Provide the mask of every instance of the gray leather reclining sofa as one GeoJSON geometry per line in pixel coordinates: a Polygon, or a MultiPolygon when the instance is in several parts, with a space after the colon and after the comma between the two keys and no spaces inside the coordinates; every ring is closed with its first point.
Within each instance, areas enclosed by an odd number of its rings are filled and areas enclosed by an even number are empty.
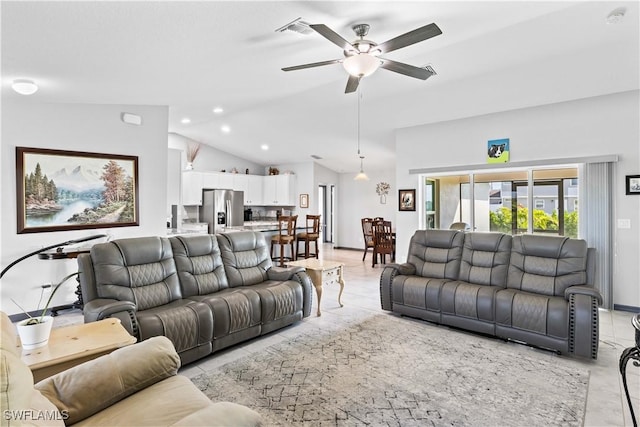
{"type": "Polygon", "coordinates": [[[584,240],[556,236],[528,235],[513,236],[501,233],[466,232],[451,230],[417,230],[411,239],[407,263],[386,265],[381,276],[380,291],[382,309],[404,315],[503,338],[586,358],[597,358],[599,336],[598,325],[598,307],[602,302],[602,297],[592,284],[595,272],[594,249],[588,248],[584,240]]]}
{"type": "Polygon", "coordinates": [[[141,341],[154,336],[166,336],[172,341],[184,365],[219,350],[289,325],[311,314],[312,283],[303,268],[281,268],[273,266],[263,233],[247,231],[216,235],[200,235],[169,237],[145,237],[116,240],[93,246],[89,254],[83,254],[78,257],[80,280],[84,302],[84,320],[90,322],[109,317],[118,317],[126,329],[141,341]]]}

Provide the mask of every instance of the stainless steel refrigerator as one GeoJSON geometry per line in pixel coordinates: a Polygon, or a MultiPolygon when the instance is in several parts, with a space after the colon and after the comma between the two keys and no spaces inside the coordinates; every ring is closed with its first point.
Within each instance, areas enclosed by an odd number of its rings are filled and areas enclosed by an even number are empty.
{"type": "Polygon", "coordinates": [[[200,221],[208,223],[208,233],[213,234],[224,232],[226,227],[240,226],[244,225],[244,193],[240,191],[217,189],[203,189],[203,203],[200,209],[200,221]]]}

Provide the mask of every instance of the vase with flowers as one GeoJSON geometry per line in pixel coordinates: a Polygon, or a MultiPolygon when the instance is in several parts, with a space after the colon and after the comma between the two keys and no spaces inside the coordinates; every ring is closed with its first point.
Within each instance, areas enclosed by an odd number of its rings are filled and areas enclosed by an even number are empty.
{"type": "Polygon", "coordinates": [[[380,197],[380,203],[382,204],[386,204],[386,196],[388,193],[390,189],[390,185],[388,183],[384,182],[379,182],[376,186],[376,192],[380,197]]]}
{"type": "Polygon", "coordinates": [[[201,143],[193,144],[189,143],[187,147],[186,154],[186,158],[187,162],[185,170],[192,170],[193,168],[193,163],[198,155],[201,147],[201,143]]]}

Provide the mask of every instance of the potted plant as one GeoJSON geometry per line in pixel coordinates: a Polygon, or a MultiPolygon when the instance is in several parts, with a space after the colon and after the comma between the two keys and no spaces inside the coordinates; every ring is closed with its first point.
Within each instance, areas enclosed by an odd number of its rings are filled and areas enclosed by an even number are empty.
{"type": "Polygon", "coordinates": [[[40,315],[33,317],[14,300],[12,300],[29,318],[18,323],[17,328],[21,341],[23,349],[29,350],[47,345],[52,327],[53,323],[53,317],[46,314],[55,294],[62,285],[71,278],[80,274],[77,272],[65,276],[58,284],[54,285],[50,295],[40,315]]]}

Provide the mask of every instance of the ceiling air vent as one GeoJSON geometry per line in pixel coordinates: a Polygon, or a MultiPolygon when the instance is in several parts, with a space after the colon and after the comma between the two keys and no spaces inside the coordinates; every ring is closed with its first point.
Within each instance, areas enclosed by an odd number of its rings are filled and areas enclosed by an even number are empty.
{"type": "Polygon", "coordinates": [[[291,31],[296,32],[300,34],[309,34],[313,32],[313,31],[309,26],[308,22],[303,21],[301,17],[300,17],[280,28],[276,29],[275,32],[280,32],[291,31]]]}
{"type": "Polygon", "coordinates": [[[319,156],[314,154],[314,155],[309,156],[312,157],[314,159],[319,160],[323,158],[319,156]]]}

